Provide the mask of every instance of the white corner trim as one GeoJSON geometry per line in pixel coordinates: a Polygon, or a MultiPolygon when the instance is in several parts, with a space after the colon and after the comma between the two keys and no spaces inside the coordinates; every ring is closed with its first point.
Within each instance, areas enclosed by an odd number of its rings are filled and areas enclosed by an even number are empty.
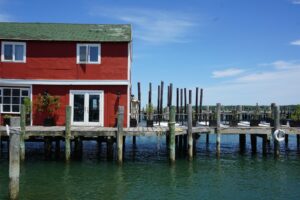
{"type": "Polygon", "coordinates": [[[130,85],[130,81],[126,80],[42,80],[24,79],[0,79],[0,85],[130,85]]]}

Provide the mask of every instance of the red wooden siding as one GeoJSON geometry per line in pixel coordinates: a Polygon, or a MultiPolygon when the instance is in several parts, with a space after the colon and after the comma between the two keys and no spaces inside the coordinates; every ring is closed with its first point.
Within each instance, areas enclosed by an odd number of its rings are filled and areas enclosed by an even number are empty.
{"type": "MultiPolygon", "coordinates": [[[[125,110],[124,117],[124,126],[127,126],[127,110],[128,112],[127,104],[128,106],[127,86],[63,86],[57,85],[59,86],[47,85],[33,85],[32,91],[33,93],[33,106],[34,108],[35,101],[39,93],[43,93],[45,91],[52,95],[59,96],[61,105],[60,109],[55,113],[57,125],[65,125],[65,109],[66,105],[69,105],[69,96],[70,90],[104,90],[104,127],[111,127],[115,126],[115,119],[117,115],[117,110],[119,105],[124,106],[125,110]],[[117,98],[117,94],[118,90],[121,94],[118,102],[117,98]]],[[[43,125],[43,122],[46,115],[36,112],[36,109],[33,109],[33,125],[43,125]]]]}
{"type": "Polygon", "coordinates": [[[75,80],[79,79],[84,80],[128,80],[128,42],[123,42],[115,43],[111,42],[101,43],[101,64],[76,64],[76,46],[77,42],[56,42],[34,41],[26,41],[26,63],[22,63],[0,62],[0,78],[13,79],[62,79],[75,80]]]}

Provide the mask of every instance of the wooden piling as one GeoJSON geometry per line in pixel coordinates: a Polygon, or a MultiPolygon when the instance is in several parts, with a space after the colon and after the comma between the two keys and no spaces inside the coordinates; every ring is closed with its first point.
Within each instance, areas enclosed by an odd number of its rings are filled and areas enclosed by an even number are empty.
{"type": "Polygon", "coordinates": [[[221,104],[219,103],[216,104],[217,123],[216,134],[217,134],[216,137],[216,149],[217,157],[221,156],[220,155],[220,147],[221,137],[219,133],[219,131],[221,124],[221,104]]]}
{"type": "Polygon", "coordinates": [[[199,105],[200,109],[199,107],[200,111],[200,121],[204,120],[203,119],[202,114],[202,108],[203,104],[202,106],[203,102],[203,90],[201,87],[200,92],[200,101],[199,105]]]}
{"type": "Polygon", "coordinates": [[[187,132],[188,142],[188,159],[191,160],[193,159],[193,143],[192,126],[192,105],[190,104],[188,104],[188,128],[187,132]]]}
{"type": "Polygon", "coordinates": [[[173,101],[172,103],[173,97],[173,85],[171,82],[170,87],[170,100],[169,101],[171,107],[172,105],[173,101]]]}
{"type": "Polygon", "coordinates": [[[199,114],[198,103],[198,99],[199,93],[198,95],[199,91],[199,89],[200,88],[196,87],[195,102],[196,106],[195,104],[196,108],[196,112],[195,110],[196,113],[195,118],[196,116],[195,120],[198,121],[199,117],[198,118],[199,114]]]}
{"type": "Polygon", "coordinates": [[[60,138],[58,137],[56,138],[55,139],[55,155],[56,159],[59,159],[60,157],[60,138]]]}
{"type": "Polygon", "coordinates": [[[26,119],[26,109],[25,105],[22,104],[21,106],[21,110],[20,117],[21,115],[20,122],[20,160],[23,161],[25,160],[25,135],[26,119]]]}
{"type": "Polygon", "coordinates": [[[149,86],[149,90],[148,99],[148,103],[149,105],[152,104],[152,84],[150,81],[149,86]]]}
{"type": "Polygon", "coordinates": [[[241,154],[245,153],[246,145],[246,135],[244,134],[239,134],[239,139],[240,153],[243,153],[241,154]]]}
{"type": "Polygon", "coordinates": [[[256,154],[257,152],[257,136],[255,134],[251,134],[250,138],[251,140],[251,146],[252,154],[256,154]]]}
{"type": "Polygon", "coordinates": [[[183,89],[180,89],[180,119],[183,126],[183,89]]]}
{"type": "Polygon", "coordinates": [[[298,133],[297,138],[297,147],[299,150],[300,146],[300,135],[298,133]]]}
{"type": "Polygon", "coordinates": [[[118,128],[116,138],[117,142],[117,160],[118,164],[122,164],[123,160],[123,130],[124,114],[124,106],[119,106],[118,109],[117,127],[117,130],[118,128]]]}
{"type": "Polygon", "coordinates": [[[67,163],[70,162],[71,154],[71,140],[70,142],[71,138],[71,106],[66,106],[66,114],[65,131],[65,159],[67,163]]]}
{"type": "Polygon", "coordinates": [[[288,148],[289,139],[289,135],[287,134],[285,134],[285,148],[288,148]]]}
{"type": "Polygon", "coordinates": [[[139,124],[141,121],[141,86],[140,82],[136,83],[138,84],[138,99],[139,103],[138,107],[139,111],[138,120],[139,124]]]}
{"type": "MultiPolygon", "coordinates": [[[[19,197],[19,186],[20,166],[20,132],[16,131],[10,131],[10,135],[9,138],[10,142],[9,147],[9,199],[12,200],[17,200],[19,197]]],[[[21,125],[19,124],[11,124],[12,127],[17,127],[21,125]]]]}
{"type": "Polygon", "coordinates": [[[268,135],[264,134],[262,137],[262,152],[265,157],[267,154],[267,145],[268,135]]]}
{"type": "Polygon", "coordinates": [[[112,161],[114,156],[113,157],[114,153],[113,146],[114,141],[113,137],[107,137],[107,159],[108,161],[112,161]]]}
{"type": "Polygon", "coordinates": [[[179,120],[179,113],[180,115],[179,108],[179,88],[176,88],[176,122],[180,121],[179,120]]]}
{"type": "MultiPolygon", "coordinates": [[[[273,132],[278,129],[280,128],[280,112],[279,105],[278,107],[275,103],[274,105],[274,113],[273,111],[274,115],[274,128],[273,132]]],[[[278,157],[280,153],[280,145],[278,141],[274,140],[274,153],[275,157],[278,157]]]]}
{"type": "Polygon", "coordinates": [[[163,112],[163,102],[164,88],[164,83],[165,82],[161,81],[161,89],[160,93],[161,91],[160,99],[161,97],[160,102],[160,112],[161,120],[163,120],[162,117],[163,119],[163,114],[162,116],[163,112]]]}
{"type": "Polygon", "coordinates": [[[158,88],[157,103],[157,119],[160,125],[160,108],[161,94],[161,89],[159,85],[158,84],[158,88]]]}
{"type": "Polygon", "coordinates": [[[189,104],[192,104],[192,90],[189,90],[189,104]]]}
{"type": "Polygon", "coordinates": [[[44,151],[45,159],[48,160],[51,158],[52,146],[52,142],[51,137],[44,137],[44,151]]]}
{"type": "Polygon", "coordinates": [[[175,107],[173,106],[172,105],[169,114],[169,160],[171,164],[174,164],[175,162],[175,156],[176,152],[175,147],[175,107]]]}

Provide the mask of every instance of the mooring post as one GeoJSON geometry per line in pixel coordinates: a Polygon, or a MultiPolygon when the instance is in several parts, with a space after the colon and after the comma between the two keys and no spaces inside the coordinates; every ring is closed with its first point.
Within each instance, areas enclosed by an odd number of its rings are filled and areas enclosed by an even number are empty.
{"type": "Polygon", "coordinates": [[[66,106],[66,114],[65,131],[65,158],[66,162],[69,162],[71,157],[71,141],[70,143],[71,137],[71,106],[66,106]]]}
{"type": "Polygon", "coordinates": [[[257,138],[256,134],[251,134],[250,136],[251,142],[251,146],[252,154],[256,154],[257,150],[257,138]]]}
{"type": "Polygon", "coordinates": [[[221,125],[221,105],[222,104],[218,103],[216,105],[216,112],[217,116],[216,117],[217,121],[216,134],[216,149],[217,157],[221,156],[220,155],[220,147],[221,137],[219,132],[221,125]]]}
{"type": "Polygon", "coordinates": [[[299,150],[300,146],[300,135],[298,133],[297,138],[297,147],[299,150]]]}
{"type": "Polygon", "coordinates": [[[285,134],[285,148],[288,148],[289,139],[289,135],[287,134],[285,134]]]}
{"type": "MultiPolygon", "coordinates": [[[[274,128],[273,132],[278,129],[280,128],[280,111],[279,106],[275,104],[274,107],[274,128]]],[[[275,157],[278,157],[280,153],[280,146],[279,141],[278,141],[274,139],[274,153],[275,157]]]]}
{"type": "Polygon", "coordinates": [[[48,160],[51,158],[52,144],[52,142],[51,137],[44,137],[44,151],[45,159],[48,160]]]}
{"type": "Polygon", "coordinates": [[[112,161],[114,156],[114,147],[113,149],[114,138],[109,136],[108,138],[107,136],[107,159],[108,161],[112,161]]]}
{"type": "Polygon", "coordinates": [[[268,135],[266,134],[265,133],[262,137],[262,151],[264,156],[267,155],[267,145],[268,135]]]}
{"type": "Polygon", "coordinates": [[[117,134],[116,139],[117,137],[117,153],[118,157],[117,158],[118,164],[122,164],[123,160],[123,130],[124,114],[124,106],[119,106],[118,109],[117,127],[117,134]]]}
{"type": "MultiPolygon", "coordinates": [[[[246,140],[246,135],[244,134],[239,134],[239,141],[240,149],[240,153],[244,153],[245,152],[246,140]]],[[[240,104],[238,107],[238,122],[242,121],[243,116],[242,111],[242,107],[240,104]]]]}
{"type": "Polygon", "coordinates": [[[175,152],[176,154],[175,147],[175,107],[173,106],[171,106],[169,114],[169,160],[171,164],[175,163],[175,152]]]}
{"type": "Polygon", "coordinates": [[[26,109],[25,105],[21,105],[21,110],[20,117],[21,115],[20,122],[20,157],[21,161],[24,161],[25,159],[25,134],[26,118],[26,109]]]}
{"type": "Polygon", "coordinates": [[[188,127],[187,131],[188,143],[188,156],[189,160],[192,160],[193,158],[193,143],[192,126],[192,105],[190,104],[188,104],[188,127]]]}
{"type": "MultiPolygon", "coordinates": [[[[10,131],[9,140],[10,140],[9,149],[9,199],[12,200],[17,200],[19,196],[19,185],[20,165],[20,133],[17,131],[10,131]]],[[[11,127],[19,127],[20,125],[20,118],[18,117],[13,117],[10,119],[10,123],[11,127]]]]}
{"type": "Polygon", "coordinates": [[[60,139],[61,138],[57,137],[55,139],[55,155],[56,159],[59,159],[60,155],[60,139]]]}

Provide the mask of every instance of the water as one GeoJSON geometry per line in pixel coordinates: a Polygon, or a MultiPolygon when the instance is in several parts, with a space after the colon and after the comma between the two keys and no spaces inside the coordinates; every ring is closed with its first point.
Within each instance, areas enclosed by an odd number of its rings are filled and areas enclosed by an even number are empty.
{"type": "MultiPolygon", "coordinates": [[[[100,157],[97,153],[96,142],[84,142],[84,154],[81,161],[72,161],[70,165],[66,165],[62,159],[57,161],[43,161],[43,153],[42,144],[37,144],[27,147],[27,154],[30,154],[28,159],[21,168],[20,185],[20,200],[46,200],[117,199],[252,199],[300,199],[300,156],[297,150],[295,138],[291,136],[288,150],[281,144],[281,155],[279,159],[273,159],[272,148],[266,158],[261,155],[261,144],[258,138],[258,155],[252,156],[250,152],[250,144],[247,142],[247,153],[241,157],[238,152],[238,136],[223,136],[221,149],[222,153],[220,159],[215,158],[215,138],[211,136],[211,142],[210,146],[205,146],[205,137],[201,137],[198,143],[196,159],[192,162],[188,162],[185,157],[177,155],[176,166],[169,166],[163,138],[137,138],[137,150],[132,150],[131,139],[127,139],[124,165],[120,167],[114,162],[105,161],[105,145],[100,157]]],[[[0,199],[7,199],[8,173],[8,165],[7,158],[3,157],[0,161],[0,199]]]]}

